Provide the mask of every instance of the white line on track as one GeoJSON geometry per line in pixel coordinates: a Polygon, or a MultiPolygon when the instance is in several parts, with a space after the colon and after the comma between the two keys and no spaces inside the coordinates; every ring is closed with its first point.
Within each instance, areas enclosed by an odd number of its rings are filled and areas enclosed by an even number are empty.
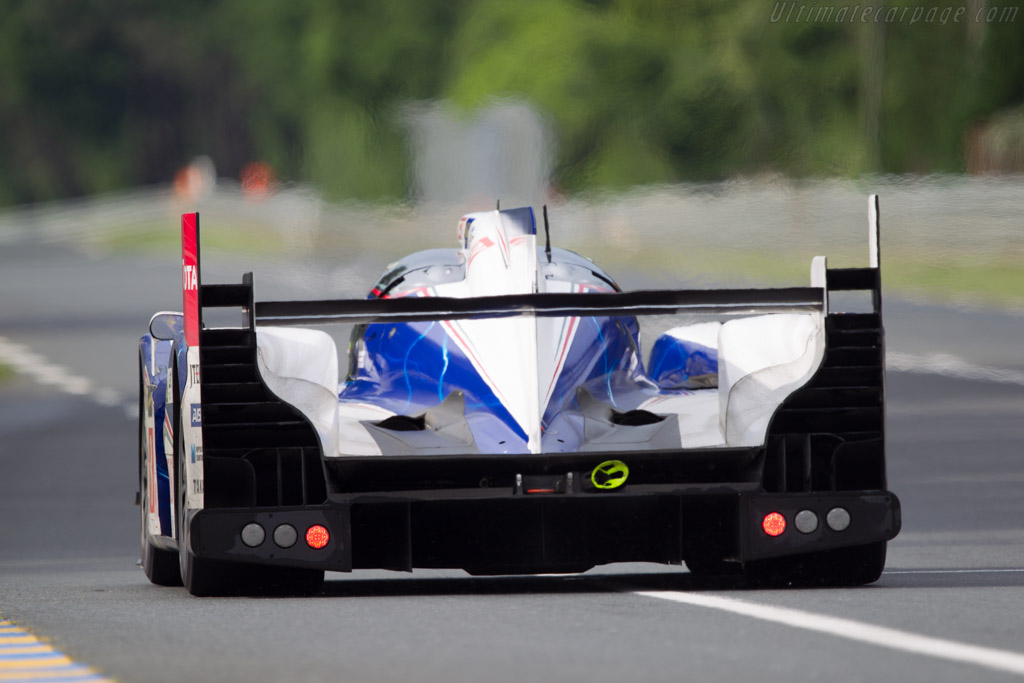
{"type": "Polygon", "coordinates": [[[134,404],[129,405],[116,390],[106,387],[97,387],[91,379],[73,373],[70,369],[55,363],[35,352],[25,345],[0,336],[0,360],[12,366],[14,370],[43,385],[53,386],[68,394],[86,396],[105,406],[117,406],[124,403],[126,414],[134,419],[137,409],[134,404]]]}
{"type": "Polygon", "coordinates": [[[724,611],[757,619],[905,652],[992,669],[1024,676],[1024,654],[927,636],[853,620],[706,594],[671,591],[633,591],[636,595],[724,611]]]}
{"type": "MultiPolygon", "coordinates": [[[[31,378],[40,384],[54,386],[69,394],[89,396],[101,405],[112,406],[123,404],[126,415],[135,420],[137,409],[134,403],[126,402],[118,392],[110,388],[94,386],[93,382],[86,377],[74,374],[70,369],[52,362],[43,356],[32,351],[26,346],[0,336],[0,360],[13,366],[16,371],[31,378]]],[[[934,374],[962,379],[986,381],[1024,386],[1024,372],[1018,370],[979,365],[948,354],[936,353],[920,355],[897,352],[886,352],[886,366],[888,370],[921,374],[934,374]]]]}
{"type": "Polygon", "coordinates": [[[935,374],[962,379],[986,381],[1007,384],[1024,385],[1024,372],[1018,370],[979,365],[949,354],[939,353],[932,353],[920,355],[895,352],[886,352],[886,368],[891,371],[899,371],[922,374],[935,374]]]}

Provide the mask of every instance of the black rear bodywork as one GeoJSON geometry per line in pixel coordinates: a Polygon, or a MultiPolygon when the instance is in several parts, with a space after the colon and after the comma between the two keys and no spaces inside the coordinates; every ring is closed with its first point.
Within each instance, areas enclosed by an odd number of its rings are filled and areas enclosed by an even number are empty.
{"type": "MultiPolygon", "coordinates": [[[[415,567],[462,568],[478,574],[580,571],[610,562],[717,563],[740,566],[766,559],[826,553],[841,548],[882,547],[900,531],[900,504],[886,486],[884,345],[878,268],[827,270],[823,298],[830,291],[863,290],[872,297],[869,313],[827,313],[825,358],[811,381],[787,398],[773,416],[764,446],[659,452],[324,458],[314,429],[302,414],[274,396],[262,381],[256,366],[256,324],[264,317],[274,321],[285,303],[253,304],[251,274],[239,285],[201,285],[201,308],[240,307],[246,314],[240,329],[202,329],[200,341],[206,506],[191,518],[191,546],[197,557],[236,562],[347,571],[358,568],[409,570],[415,567]],[[630,467],[626,485],[605,492],[588,485],[593,468],[613,458],[630,467]],[[316,523],[330,530],[330,543],[316,551],[302,542],[301,532],[316,523]],[[765,514],[779,511],[789,523],[783,534],[771,538],[760,527],[765,514]],[[285,522],[299,530],[300,540],[287,549],[274,543],[272,530],[285,522]],[[266,529],[266,540],[254,548],[241,542],[241,529],[254,521],[266,529]],[[800,510],[812,510],[822,522],[810,533],[799,532],[791,522],[800,510]],[[823,520],[837,506],[849,512],[850,527],[834,532],[823,520]]],[[[295,318],[308,321],[322,314],[322,306],[298,311],[295,318]]],[[[741,294],[791,290],[732,290],[741,294]]]]}

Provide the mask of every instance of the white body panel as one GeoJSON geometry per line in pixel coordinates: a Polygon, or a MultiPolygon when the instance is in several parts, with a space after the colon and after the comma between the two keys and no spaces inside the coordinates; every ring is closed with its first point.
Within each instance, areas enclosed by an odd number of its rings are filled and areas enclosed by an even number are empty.
{"type": "Polygon", "coordinates": [[[659,414],[673,413],[678,416],[682,448],[759,446],[764,443],[771,416],[786,397],[809,380],[820,364],[824,353],[823,315],[802,313],[769,315],[735,319],[725,323],[711,322],[675,328],[665,334],[718,350],[718,387],[698,390],[675,396],[659,396],[641,405],[643,409],[659,414]]]}
{"type": "MultiPolygon", "coordinates": [[[[538,336],[538,320],[532,316],[495,319],[446,321],[442,323],[481,376],[527,434],[529,452],[539,453],[541,449],[541,417],[538,374],[538,348],[548,348],[538,336]]],[[[461,298],[508,294],[529,294],[537,291],[536,235],[514,234],[505,227],[500,211],[470,214],[469,236],[466,251],[466,276],[463,281],[439,285],[435,289],[437,295],[461,298]]]]}
{"type": "Polygon", "coordinates": [[[820,365],[824,352],[823,315],[814,314],[777,314],[732,320],[723,324],[719,337],[719,390],[721,426],[726,446],[756,446],[764,443],[769,422],[776,409],[787,396],[808,381],[820,365]]]}
{"type": "MultiPolygon", "coordinates": [[[[157,465],[155,457],[156,450],[155,443],[157,426],[155,422],[155,413],[153,395],[156,386],[147,380],[155,375],[151,356],[149,364],[150,368],[148,373],[143,375],[143,383],[142,428],[143,447],[146,453],[147,481],[147,507],[144,518],[146,527],[145,531],[151,536],[160,535],[158,508],[158,494],[157,465]]],[[[163,434],[163,440],[166,445],[167,434],[163,434]]]]}
{"type": "MultiPolygon", "coordinates": [[[[185,468],[186,498],[186,509],[191,510],[204,508],[203,446],[201,424],[201,414],[195,414],[201,405],[201,391],[199,365],[199,347],[193,346],[187,349],[186,354],[187,367],[186,384],[182,391],[182,400],[178,413],[180,417],[180,425],[174,425],[176,429],[180,426],[181,432],[179,438],[185,468]]],[[[174,477],[173,460],[169,471],[175,484],[173,488],[177,491],[177,481],[174,477]]]]}
{"type": "MultiPolygon", "coordinates": [[[[793,313],[699,323],[669,330],[670,335],[718,350],[718,387],[665,393],[646,401],[637,407],[660,415],[676,415],[681,448],[758,446],[765,442],[769,421],[784,398],[809,380],[822,360],[824,349],[823,313],[793,313]]],[[[441,321],[446,333],[528,436],[528,452],[541,453],[541,421],[577,331],[586,318],[519,317],[441,321]]],[[[381,456],[382,447],[366,425],[379,422],[395,414],[370,403],[344,401],[339,408],[337,355],[334,343],[325,333],[291,328],[259,328],[257,338],[259,371],[272,392],[307,416],[316,429],[326,456],[381,456]]],[[[458,223],[466,267],[464,279],[403,293],[459,298],[540,292],[581,292],[587,288],[567,280],[539,278],[536,237],[495,211],[468,215],[458,223]]],[[[822,278],[824,260],[816,261],[812,279],[822,278]]]]}
{"type": "Polygon", "coordinates": [[[338,366],[336,345],[331,337],[323,331],[297,328],[260,327],[257,332],[257,364],[261,376],[272,393],[304,414],[315,428],[324,453],[338,452],[338,366]]]}

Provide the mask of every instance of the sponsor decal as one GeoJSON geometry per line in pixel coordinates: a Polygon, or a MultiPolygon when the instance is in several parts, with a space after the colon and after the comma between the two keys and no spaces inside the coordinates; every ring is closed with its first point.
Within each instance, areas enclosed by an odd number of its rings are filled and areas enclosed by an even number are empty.
{"type": "Polygon", "coordinates": [[[147,429],[147,445],[148,449],[147,458],[147,480],[148,489],[147,493],[149,513],[154,515],[156,512],[157,492],[155,452],[155,443],[154,428],[151,427],[147,429]]]}
{"type": "Polygon", "coordinates": [[[182,284],[185,337],[186,343],[190,346],[196,346],[199,342],[199,302],[198,298],[199,280],[198,246],[199,242],[198,229],[198,213],[193,213],[182,214],[182,284]]]}
{"type": "Polygon", "coordinates": [[[198,346],[189,346],[186,350],[187,379],[185,388],[181,392],[178,416],[180,433],[179,442],[185,471],[184,476],[186,483],[184,487],[186,496],[185,509],[203,509],[203,467],[202,408],[200,380],[200,364],[199,360],[200,350],[198,346]]]}
{"type": "Polygon", "coordinates": [[[622,461],[616,460],[611,460],[600,463],[591,473],[591,481],[596,488],[605,490],[609,490],[618,488],[625,484],[629,474],[629,469],[622,461]]]}
{"type": "Polygon", "coordinates": [[[196,266],[187,264],[186,264],[183,258],[182,265],[182,284],[184,292],[196,291],[198,280],[196,266]]]}

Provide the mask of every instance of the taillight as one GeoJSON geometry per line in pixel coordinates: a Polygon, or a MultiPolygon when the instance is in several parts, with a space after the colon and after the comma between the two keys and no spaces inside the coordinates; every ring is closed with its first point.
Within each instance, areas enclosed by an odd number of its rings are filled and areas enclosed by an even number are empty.
{"type": "Polygon", "coordinates": [[[794,524],[798,531],[804,534],[810,534],[817,530],[819,525],[819,519],[816,513],[808,509],[798,511],[794,519],[794,524]]]}
{"type": "Polygon", "coordinates": [[[785,531],[786,525],[786,521],[783,515],[778,512],[770,512],[762,519],[762,528],[767,535],[774,537],[781,535],[785,531]]]}
{"type": "Polygon", "coordinates": [[[276,545],[285,549],[292,547],[297,540],[297,530],[290,524],[285,523],[277,526],[273,534],[273,539],[276,545]]]}
{"type": "Polygon", "coordinates": [[[836,507],[829,510],[826,517],[826,521],[829,527],[834,531],[840,532],[845,530],[850,526],[851,520],[850,514],[844,507],[836,507]]]}
{"type": "Polygon", "coordinates": [[[259,546],[264,542],[266,534],[265,529],[259,524],[254,522],[246,525],[241,532],[241,539],[246,546],[254,548],[259,546]]]}
{"type": "Polygon", "coordinates": [[[330,535],[327,529],[321,525],[313,525],[307,529],[305,539],[308,546],[314,549],[322,549],[327,545],[330,539],[330,535]]]}

